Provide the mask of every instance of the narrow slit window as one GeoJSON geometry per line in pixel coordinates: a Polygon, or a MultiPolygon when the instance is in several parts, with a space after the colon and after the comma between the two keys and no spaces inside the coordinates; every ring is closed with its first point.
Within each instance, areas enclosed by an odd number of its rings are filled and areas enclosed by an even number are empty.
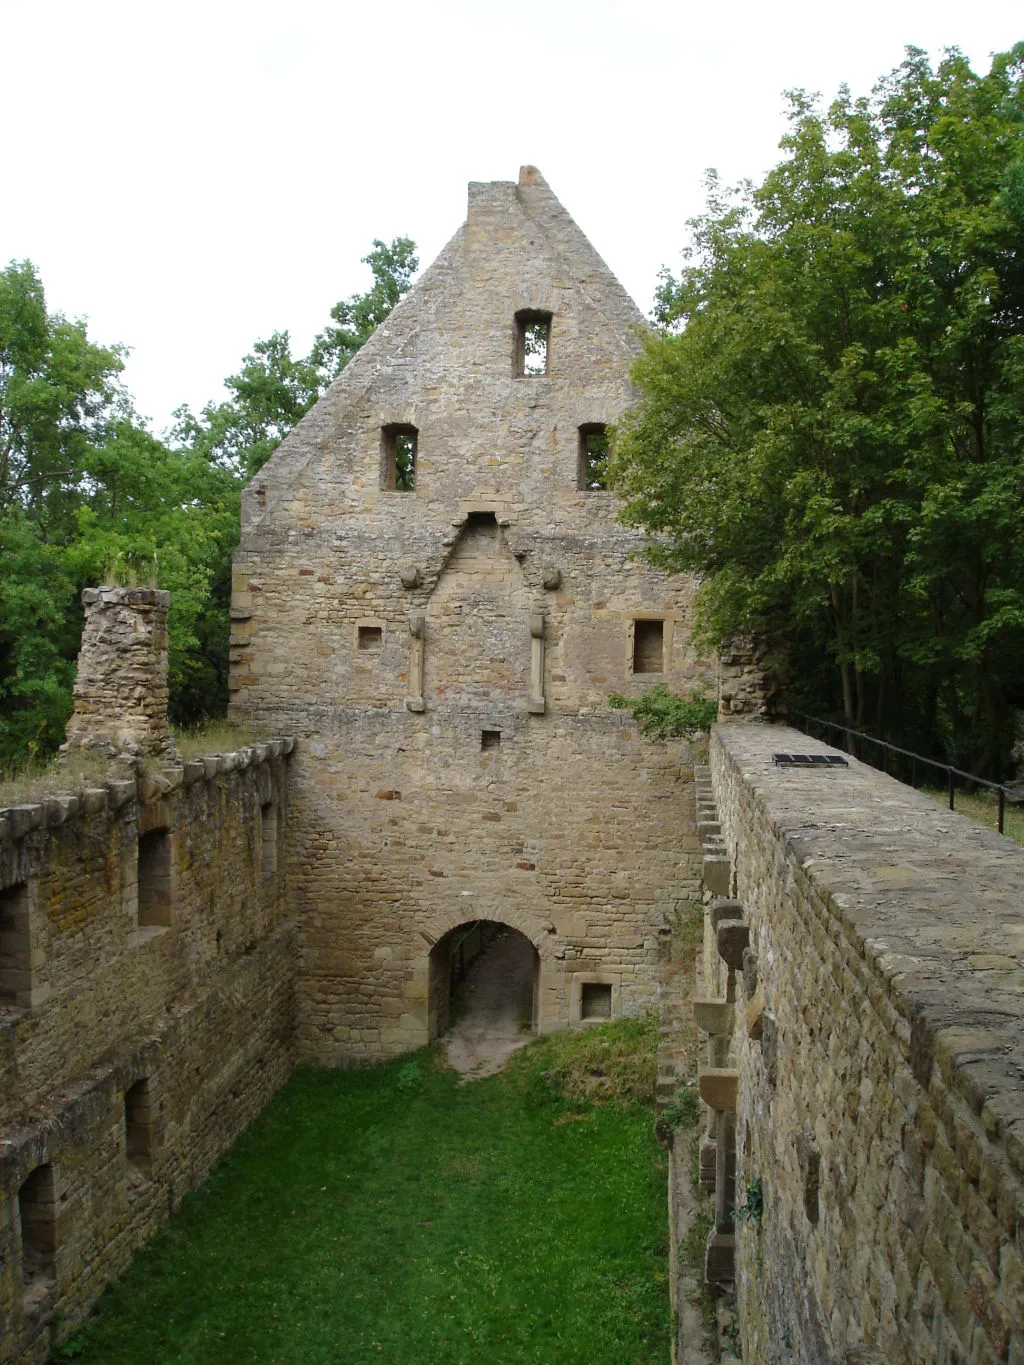
{"type": "Polygon", "coordinates": [[[633,672],[641,674],[664,673],[664,622],[660,620],[635,620],[634,625],[633,654],[633,672]]]}
{"type": "Polygon", "coordinates": [[[19,883],[0,892],[0,1006],[27,1007],[31,1004],[33,987],[36,983],[33,969],[39,965],[33,961],[28,883],[19,883]]]}
{"type": "Polygon", "coordinates": [[[600,423],[583,424],[579,429],[578,489],[592,491],[607,489],[607,470],[609,451],[609,441],[606,424],[600,423]]]}
{"type": "Polygon", "coordinates": [[[53,1166],[48,1163],[35,1168],[21,1187],[18,1199],[22,1249],[22,1263],[23,1281],[26,1293],[43,1289],[55,1280],[56,1236],[56,1205],[53,1166]]]}
{"type": "Polygon", "coordinates": [[[552,314],[530,310],[523,310],[516,314],[516,332],[515,373],[521,377],[536,377],[549,374],[549,350],[552,314]]]}
{"type": "Polygon", "coordinates": [[[125,1093],[124,1104],[126,1155],[130,1165],[148,1175],[150,1170],[152,1146],[153,1116],[151,1102],[151,1088],[149,1078],[142,1078],[134,1083],[125,1093]]]}
{"type": "Polygon", "coordinates": [[[481,731],[481,750],[497,749],[500,745],[501,739],[501,734],[500,730],[492,729],[485,729],[481,731]]]}
{"type": "Polygon", "coordinates": [[[272,877],[277,872],[277,851],[278,833],[277,806],[272,802],[261,805],[261,874],[264,879],[272,877]]]}
{"type": "Polygon", "coordinates": [[[381,650],[383,645],[383,626],[367,625],[357,627],[357,649],[361,652],[377,652],[381,650]]]}
{"type": "Polygon", "coordinates": [[[169,830],[165,828],[150,831],[140,837],[138,843],[138,923],[140,927],[153,926],[168,926],[173,923],[172,869],[171,865],[172,849],[169,830]]]}
{"type": "Polygon", "coordinates": [[[408,424],[389,424],[382,427],[382,488],[392,491],[414,491],[416,480],[418,429],[408,424]]]}
{"type": "Polygon", "coordinates": [[[590,983],[582,983],[581,988],[581,1019],[586,1020],[610,1019],[612,1012],[612,984],[590,983]]]}

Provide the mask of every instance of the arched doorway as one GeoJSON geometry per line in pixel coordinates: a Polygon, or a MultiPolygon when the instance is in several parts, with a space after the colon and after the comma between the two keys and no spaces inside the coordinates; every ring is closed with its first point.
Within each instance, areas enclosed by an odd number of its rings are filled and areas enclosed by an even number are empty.
{"type": "Polygon", "coordinates": [[[459,1034],[470,1040],[518,1044],[538,1027],[540,958],[536,948],[523,932],[497,921],[472,920],[459,925],[446,933],[435,945],[429,956],[428,1036],[431,1042],[447,1033],[453,1022],[453,1000],[459,1034]]]}

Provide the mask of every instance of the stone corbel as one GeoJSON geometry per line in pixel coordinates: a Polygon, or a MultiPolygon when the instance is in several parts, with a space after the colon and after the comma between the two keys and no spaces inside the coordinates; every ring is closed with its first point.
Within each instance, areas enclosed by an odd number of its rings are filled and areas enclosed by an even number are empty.
{"type": "Polygon", "coordinates": [[[424,613],[412,612],[409,617],[409,625],[411,638],[408,675],[409,693],[406,698],[406,707],[409,711],[419,713],[425,711],[425,703],[423,695],[424,673],[425,617],[424,613]]]}
{"type": "Polygon", "coordinates": [[[546,707],[543,684],[544,674],[544,616],[539,613],[532,613],[530,619],[531,641],[531,658],[528,709],[529,714],[544,714],[546,707]]]}

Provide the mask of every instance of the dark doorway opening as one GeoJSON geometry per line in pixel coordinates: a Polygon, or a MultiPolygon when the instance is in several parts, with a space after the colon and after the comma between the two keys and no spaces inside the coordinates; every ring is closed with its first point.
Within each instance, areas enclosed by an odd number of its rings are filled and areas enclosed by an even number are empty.
{"type": "Polygon", "coordinates": [[[474,1074],[489,1074],[536,1030],[539,996],[540,958],[528,937],[504,923],[489,921],[468,921],[447,933],[432,949],[429,962],[429,1040],[449,1034],[449,1061],[459,1070],[474,1074]],[[490,1061],[498,1062],[494,1067],[483,1066],[490,1061]]]}

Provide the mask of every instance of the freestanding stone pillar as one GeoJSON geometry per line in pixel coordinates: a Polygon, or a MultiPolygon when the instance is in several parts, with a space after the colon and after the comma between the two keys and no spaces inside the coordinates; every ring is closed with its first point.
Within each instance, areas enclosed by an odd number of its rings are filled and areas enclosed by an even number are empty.
{"type": "Polygon", "coordinates": [[[83,590],[85,621],[74,690],[74,710],[66,728],[67,741],[61,753],[66,757],[84,749],[112,761],[135,762],[151,756],[173,764],[178,758],[167,720],[168,685],[167,624],[170,593],[152,588],[103,587],[83,590]]]}

